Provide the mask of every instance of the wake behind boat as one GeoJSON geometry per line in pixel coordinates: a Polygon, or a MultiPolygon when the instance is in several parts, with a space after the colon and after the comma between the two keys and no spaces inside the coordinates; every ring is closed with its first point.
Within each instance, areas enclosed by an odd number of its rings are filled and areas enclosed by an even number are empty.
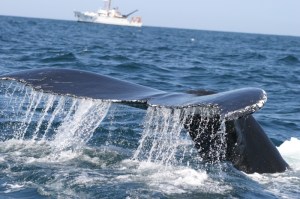
{"type": "Polygon", "coordinates": [[[103,0],[104,2],[104,7],[95,12],[91,12],[87,11],[87,12],[74,11],[75,16],[79,22],[86,22],[97,23],[115,25],[127,26],[140,27],[142,26],[142,21],[141,17],[132,17],[129,21],[128,17],[138,11],[139,10],[135,10],[128,14],[124,15],[117,9],[119,8],[111,8],[111,0],[103,0]]]}

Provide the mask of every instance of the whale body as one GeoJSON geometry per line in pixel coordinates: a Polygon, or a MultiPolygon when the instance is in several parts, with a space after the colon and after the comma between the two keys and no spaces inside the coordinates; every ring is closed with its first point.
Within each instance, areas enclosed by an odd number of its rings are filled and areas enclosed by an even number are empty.
{"type": "Polygon", "coordinates": [[[41,69],[28,70],[4,75],[0,76],[0,80],[12,80],[20,82],[38,91],[54,94],[105,100],[117,103],[122,103],[143,108],[150,106],[155,106],[166,107],[172,109],[183,109],[187,110],[193,108],[194,112],[188,118],[184,125],[204,161],[214,161],[214,158],[209,151],[218,149],[214,143],[218,143],[218,140],[212,141],[212,137],[218,138],[217,134],[221,127],[223,120],[226,127],[225,139],[226,141],[226,155],[220,159],[232,162],[233,166],[239,170],[248,173],[271,173],[282,172],[290,167],[283,159],[275,146],[270,140],[262,128],[252,115],[256,111],[262,108],[267,99],[266,93],[262,89],[256,88],[246,88],[212,94],[203,92],[200,96],[192,93],[170,93],[106,76],[84,71],[68,69],[61,69],[45,68],[41,69]]]}

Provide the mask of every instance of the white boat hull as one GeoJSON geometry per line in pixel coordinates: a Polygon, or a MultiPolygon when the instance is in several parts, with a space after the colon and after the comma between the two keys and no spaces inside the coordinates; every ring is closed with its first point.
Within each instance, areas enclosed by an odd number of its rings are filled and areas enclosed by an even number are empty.
{"type": "Polygon", "coordinates": [[[82,12],[76,11],[74,12],[76,19],[77,17],[77,21],[82,22],[98,23],[103,24],[115,25],[126,26],[141,27],[142,25],[142,23],[140,22],[130,21],[126,18],[120,18],[105,16],[99,16],[97,13],[93,12],[82,12]]]}

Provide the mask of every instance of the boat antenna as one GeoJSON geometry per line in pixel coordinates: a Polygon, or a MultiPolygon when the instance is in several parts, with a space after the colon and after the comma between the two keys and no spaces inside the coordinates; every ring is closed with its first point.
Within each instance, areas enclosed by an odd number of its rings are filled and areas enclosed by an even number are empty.
{"type": "Polygon", "coordinates": [[[104,8],[108,13],[111,7],[111,0],[103,0],[104,4],[103,10],[104,8]]]}
{"type": "Polygon", "coordinates": [[[111,0],[108,0],[108,12],[110,10],[111,6],[111,0]]]}

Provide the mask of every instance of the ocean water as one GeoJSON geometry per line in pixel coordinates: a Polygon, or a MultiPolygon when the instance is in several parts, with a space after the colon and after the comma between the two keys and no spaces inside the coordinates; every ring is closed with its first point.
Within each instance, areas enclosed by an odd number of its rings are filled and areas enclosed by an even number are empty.
{"type": "Polygon", "coordinates": [[[39,68],[66,68],[83,70],[105,75],[169,92],[188,92],[192,90],[205,90],[218,92],[247,87],[256,87],[264,89],[268,95],[268,100],[264,107],[254,115],[292,169],[283,173],[273,174],[246,174],[237,170],[228,161],[211,164],[202,162],[196,151],[190,138],[184,130],[178,113],[164,108],[145,110],[120,104],[96,100],[54,95],[35,91],[29,87],[13,81],[0,81],[0,198],[202,198],[300,198],[300,37],[295,37],[206,31],[149,27],[135,28],[52,20],[0,16],[0,74],[39,68]]]}

